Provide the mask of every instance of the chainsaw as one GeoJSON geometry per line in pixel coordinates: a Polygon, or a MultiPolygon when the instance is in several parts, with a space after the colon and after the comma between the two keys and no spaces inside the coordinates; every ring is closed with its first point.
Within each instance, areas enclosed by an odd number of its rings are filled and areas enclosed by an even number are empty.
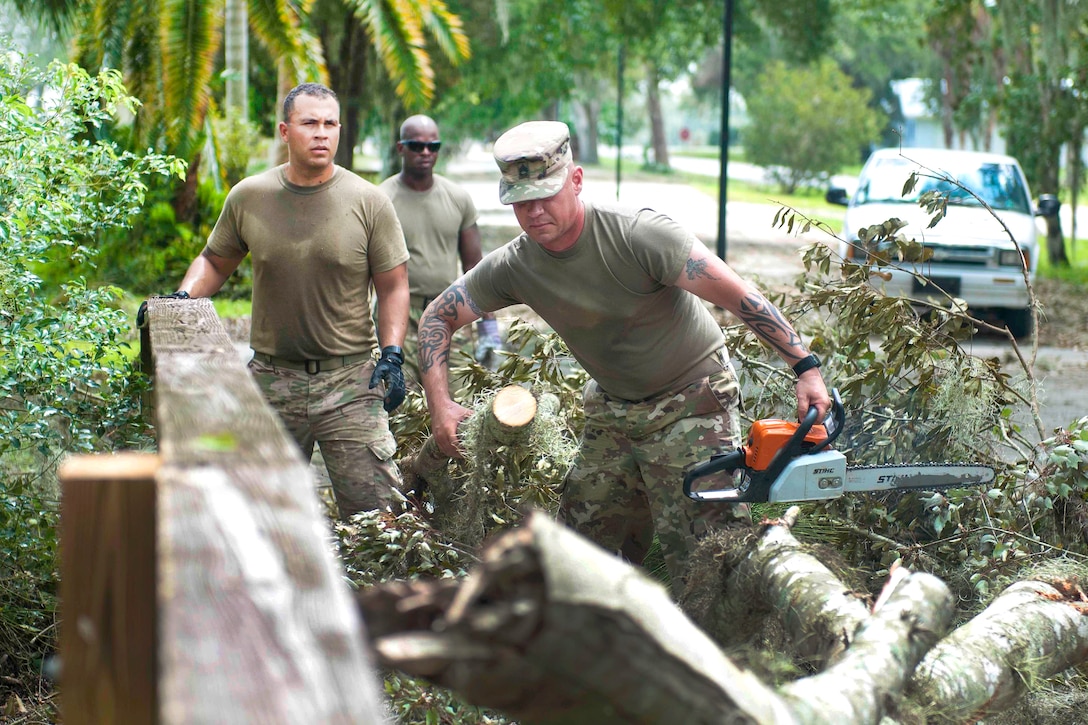
{"type": "Polygon", "coordinates": [[[707,461],[695,465],[684,475],[684,494],[695,501],[736,503],[813,501],[833,499],[850,492],[879,492],[921,490],[930,491],[986,484],[995,479],[992,467],[976,464],[934,463],[877,465],[849,467],[842,453],[830,447],[841,432],[846,417],[838,390],[832,390],[832,408],[823,424],[816,425],[817,408],[811,407],[801,422],[772,419],[757,420],[752,424],[746,444],[732,452],[715,455],[707,461]],[[695,482],[721,472],[732,485],[727,488],[697,487],[695,482]]]}

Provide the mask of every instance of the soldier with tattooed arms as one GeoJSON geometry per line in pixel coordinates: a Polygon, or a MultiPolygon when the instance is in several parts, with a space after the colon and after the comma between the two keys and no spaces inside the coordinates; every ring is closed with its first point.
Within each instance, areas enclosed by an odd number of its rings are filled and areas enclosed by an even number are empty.
{"type": "Polygon", "coordinates": [[[733,450],[740,444],[739,387],[720,327],[703,300],[730,311],[746,324],[795,371],[799,416],[815,405],[823,419],[831,403],[815,357],[776,307],[675,221],[655,211],[582,201],[583,169],[572,162],[568,127],[560,122],[535,121],[508,130],[494,143],[494,156],[501,172],[500,202],[512,205],[523,234],[484,258],[428,306],[419,325],[421,370],[435,438],[446,455],[461,456],[456,425],[471,413],[450,398],[448,380],[449,349],[454,331],[487,313],[515,304],[526,304],[558,333],[591,378],[584,391],[585,423],[578,459],[563,484],[559,520],[606,548],[640,564],[656,531],[675,594],[682,593],[687,556],[700,536],[738,513],[728,504],[698,504],[684,497],[681,486],[685,470],[715,453],[733,450]]]}

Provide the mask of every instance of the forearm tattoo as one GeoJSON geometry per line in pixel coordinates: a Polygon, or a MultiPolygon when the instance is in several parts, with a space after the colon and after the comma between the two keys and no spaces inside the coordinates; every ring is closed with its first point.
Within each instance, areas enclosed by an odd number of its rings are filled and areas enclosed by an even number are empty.
{"type": "Polygon", "coordinates": [[[479,317],[484,314],[469,296],[462,281],[457,281],[431,303],[420,320],[418,332],[420,372],[425,373],[435,366],[448,366],[454,321],[458,316],[460,306],[466,306],[479,317]]]}
{"type": "Polygon", "coordinates": [[[689,257],[685,264],[685,273],[689,282],[697,278],[716,279],[708,270],[708,265],[705,259],[698,260],[689,257]]]}
{"type": "Polygon", "coordinates": [[[753,292],[745,296],[741,302],[740,319],[761,338],[786,358],[795,360],[803,357],[807,354],[803,342],[792,326],[775,306],[759,293],[753,292]]]}

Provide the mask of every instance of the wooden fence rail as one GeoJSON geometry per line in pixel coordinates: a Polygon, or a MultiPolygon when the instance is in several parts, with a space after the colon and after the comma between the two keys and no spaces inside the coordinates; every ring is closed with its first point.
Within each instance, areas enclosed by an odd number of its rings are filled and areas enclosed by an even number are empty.
{"type": "Polygon", "coordinates": [[[331,547],[330,528],[315,491],[312,474],[273,411],[265,403],[209,300],[151,299],[142,340],[144,367],[153,373],[153,406],[159,453],[72,457],[61,468],[61,703],[66,725],[113,723],[384,723],[383,705],[358,614],[331,547]]]}

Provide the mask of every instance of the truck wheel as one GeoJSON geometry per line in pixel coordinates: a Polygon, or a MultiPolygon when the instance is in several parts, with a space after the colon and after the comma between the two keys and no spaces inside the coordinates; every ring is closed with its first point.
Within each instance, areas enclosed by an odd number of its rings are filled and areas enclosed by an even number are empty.
{"type": "Polygon", "coordinates": [[[1015,338],[1023,338],[1029,336],[1032,331],[1032,318],[1030,309],[1019,309],[1015,310],[1005,310],[1002,315],[1008,329],[1015,338]]]}

